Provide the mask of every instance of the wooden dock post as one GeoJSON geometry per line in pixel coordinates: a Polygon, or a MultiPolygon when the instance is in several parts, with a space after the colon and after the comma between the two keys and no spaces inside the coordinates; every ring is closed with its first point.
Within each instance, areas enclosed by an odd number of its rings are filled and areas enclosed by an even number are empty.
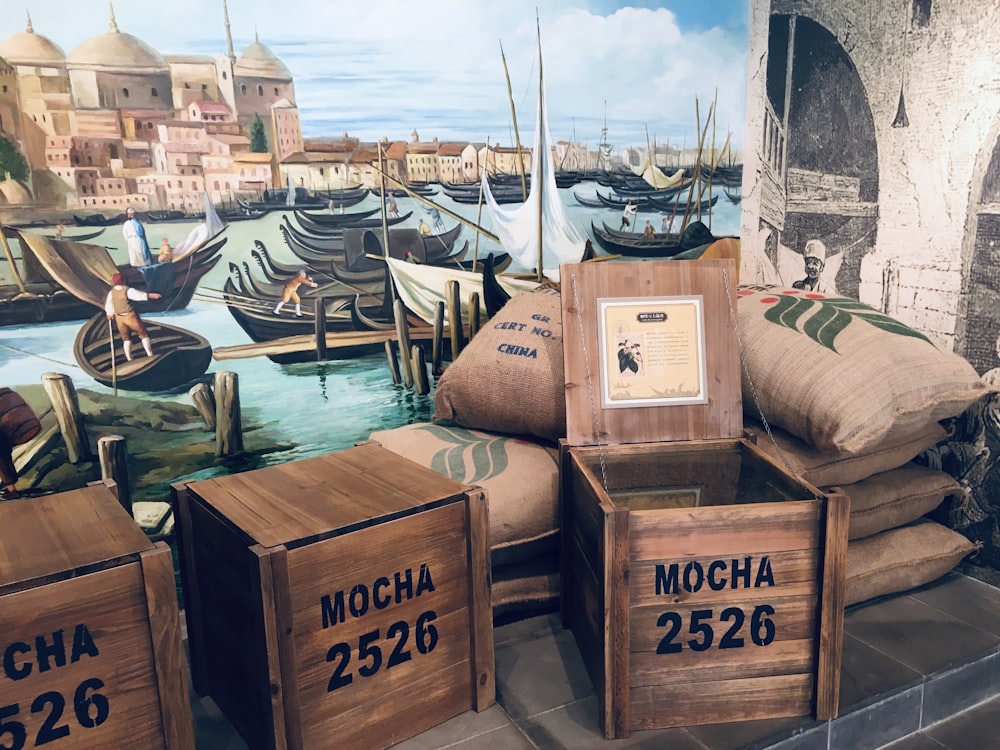
{"type": "Polygon", "coordinates": [[[427,395],[430,390],[427,368],[427,364],[423,347],[414,344],[411,349],[411,357],[414,376],[414,380],[415,392],[419,395],[427,395]]]}
{"type": "Polygon", "coordinates": [[[438,301],[436,305],[433,326],[432,353],[432,359],[431,363],[432,373],[436,378],[442,371],[443,345],[443,338],[445,311],[445,305],[443,301],[438,301]]]}
{"type": "Polygon", "coordinates": [[[231,372],[222,371],[215,374],[215,409],[217,422],[216,429],[216,456],[231,456],[243,452],[243,445],[240,402],[238,388],[238,374],[231,372]]]}
{"type": "Polygon", "coordinates": [[[216,424],[215,403],[214,396],[210,387],[205,383],[199,383],[191,388],[188,393],[193,403],[199,412],[209,430],[215,430],[216,424]]]}
{"type": "Polygon", "coordinates": [[[478,292],[473,292],[469,294],[468,303],[468,308],[469,324],[468,337],[471,340],[481,327],[481,319],[480,296],[478,292]]]}
{"type": "Polygon", "coordinates": [[[44,373],[42,377],[44,387],[52,405],[67,451],[69,462],[73,464],[92,459],[93,454],[79,407],[78,397],[73,383],[69,376],[59,373],[44,373]]]}
{"type": "Polygon", "coordinates": [[[392,340],[386,340],[384,344],[388,363],[392,379],[394,385],[400,385],[401,379],[399,363],[396,355],[395,344],[392,340]]]}
{"type": "Polygon", "coordinates": [[[324,297],[320,297],[316,300],[315,307],[315,329],[317,361],[326,361],[327,357],[326,330],[326,305],[327,299],[324,297]]]}
{"type": "Polygon", "coordinates": [[[452,361],[456,360],[464,345],[459,282],[455,280],[446,281],[445,298],[449,327],[452,352],[451,353],[452,361]]]}
{"type": "Polygon", "coordinates": [[[410,342],[405,310],[401,300],[396,299],[393,305],[394,316],[401,362],[402,366],[403,383],[406,388],[411,388],[413,384],[413,379],[411,363],[408,354],[411,345],[410,342]]]}
{"type": "Polygon", "coordinates": [[[128,468],[127,440],[121,435],[105,435],[98,438],[98,453],[102,480],[106,483],[113,482],[115,486],[114,493],[129,515],[133,516],[131,487],[128,468]]]}

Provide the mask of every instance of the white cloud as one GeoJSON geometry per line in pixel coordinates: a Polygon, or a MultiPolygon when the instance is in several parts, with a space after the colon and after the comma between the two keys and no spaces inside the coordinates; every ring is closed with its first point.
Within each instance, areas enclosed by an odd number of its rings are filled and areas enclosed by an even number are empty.
{"type": "MultiPolygon", "coordinates": [[[[623,7],[606,16],[589,13],[580,2],[565,0],[511,0],[505,3],[484,3],[465,0],[369,0],[362,4],[340,0],[229,0],[229,14],[238,52],[253,36],[255,29],[292,70],[304,117],[314,113],[338,135],[337,118],[354,124],[371,121],[373,128],[395,128],[394,132],[357,133],[363,137],[406,137],[414,126],[427,138],[435,127],[447,133],[450,121],[465,128],[481,121],[480,131],[465,134],[471,139],[483,140],[488,133],[508,141],[509,109],[500,55],[501,41],[507,58],[520,126],[529,131],[534,119],[534,82],[536,75],[535,8],[540,18],[550,117],[555,138],[568,138],[575,123],[578,138],[596,143],[607,103],[609,135],[620,146],[644,144],[646,127],[662,141],[695,143],[696,137],[694,102],[697,95],[703,119],[718,88],[717,134],[720,145],[730,127],[737,146],[742,140],[747,41],[720,26],[703,31],[683,33],[670,10],[623,7]],[[388,122],[399,111],[399,122],[388,122]]],[[[218,41],[218,52],[224,52],[222,1],[173,0],[168,4],[151,4],[144,0],[118,0],[114,5],[118,26],[167,54],[206,49],[206,41],[218,41]]],[[[103,0],[26,0],[36,30],[69,52],[79,43],[108,30],[108,4],[103,0]]],[[[23,15],[7,11],[0,27],[0,40],[24,28],[23,15]]]]}

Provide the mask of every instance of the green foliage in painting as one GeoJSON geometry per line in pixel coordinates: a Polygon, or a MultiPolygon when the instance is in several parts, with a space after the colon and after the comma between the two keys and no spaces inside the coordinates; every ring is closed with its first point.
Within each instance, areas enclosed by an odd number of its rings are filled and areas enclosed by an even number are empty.
{"type": "Polygon", "coordinates": [[[249,135],[250,141],[250,151],[256,153],[264,153],[268,151],[268,145],[263,122],[258,114],[255,113],[251,122],[249,135]]]}
{"type": "Polygon", "coordinates": [[[11,178],[21,181],[27,181],[29,174],[28,165],[24,157],[17,148],[15,144],[3,137],[0,137],[0,172],[9,174],[11,178]]]}

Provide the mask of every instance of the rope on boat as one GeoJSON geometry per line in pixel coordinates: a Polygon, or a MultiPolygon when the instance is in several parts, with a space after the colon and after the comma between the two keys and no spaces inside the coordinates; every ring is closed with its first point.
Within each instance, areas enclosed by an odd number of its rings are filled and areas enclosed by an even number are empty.
{"type": "Polygon", "coordinates": [[[69,363],[53,358],[42,355],[5,344],[0,343],[0,347],[4,348],[17,353],[37,358],[48,361],[68,367],[73,367],[82,370],[78,364],[74,363],[69,363]]]}

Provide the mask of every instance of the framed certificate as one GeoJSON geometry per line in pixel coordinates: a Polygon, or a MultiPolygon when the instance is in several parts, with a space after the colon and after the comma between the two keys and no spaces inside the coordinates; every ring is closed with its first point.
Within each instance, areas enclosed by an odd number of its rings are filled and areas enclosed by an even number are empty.
{"type": "Polygon", "coordinates": [[[597,298],[601,397],[601,408],[647,407],[671,405],[705,404],[708,399],[706,377],[703,298],[699,295],[671,297],[597,298]]]}

